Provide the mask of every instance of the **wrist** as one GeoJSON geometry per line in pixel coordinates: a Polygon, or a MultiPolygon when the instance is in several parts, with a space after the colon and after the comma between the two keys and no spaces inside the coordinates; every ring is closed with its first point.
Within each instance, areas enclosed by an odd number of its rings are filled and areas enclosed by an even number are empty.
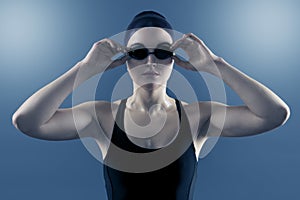
{"type": "Polygon", "coordinates": [[[212,56],[211,62],[210,62],[206,65],[207,66],[200,71],[202,71],[212,74],[219,77],[221,72],[220,72],[226,63],[226,62],[222,57],[214,56],[213,58],[212,56]]]}
{"type": "Polygon", "coordinates": [[[95,72],[92,71],[93,67],[92,67],[87,63],[83,61],[80,61],[74,66],[77,71],[77,77],[80,77],[80,79],[88,80],[90,78],[95,75],[95,72]]]}

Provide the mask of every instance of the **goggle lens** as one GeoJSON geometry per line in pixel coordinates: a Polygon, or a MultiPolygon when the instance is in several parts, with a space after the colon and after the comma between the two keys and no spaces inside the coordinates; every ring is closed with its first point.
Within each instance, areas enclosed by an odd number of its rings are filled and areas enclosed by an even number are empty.
{"type": "Polygon", "coordinates": [[[128,55],[132,58],[138,60],[142,60],[146,58],[150,54],[154,54],[156,58],[163,60],[170,58],[175,55],[174,54],[174,53],[170,51],[162,49],[154,49],[154,51],[152,52],[148,51],[150,50],[146,48],[143,48],[134,50],[128,52],[128,55]]]}

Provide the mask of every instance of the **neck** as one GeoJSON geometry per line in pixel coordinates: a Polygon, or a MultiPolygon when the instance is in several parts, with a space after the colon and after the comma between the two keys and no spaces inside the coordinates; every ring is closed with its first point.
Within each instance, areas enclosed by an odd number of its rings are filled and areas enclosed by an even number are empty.
{"type": "Polygon", "coordinates": [[[163,109],[166,110],[170,109],[173,105],[173,100],[166,93],[166,89],[165,85],[155,85],[157,86],[151,85],[146,85],[148,86],[139,87],[135,87],[134,85],[134,92],[133,94],[128,100],[130,108],[141,111],[149,111],[150,109],[159,110],[163,109]]]}

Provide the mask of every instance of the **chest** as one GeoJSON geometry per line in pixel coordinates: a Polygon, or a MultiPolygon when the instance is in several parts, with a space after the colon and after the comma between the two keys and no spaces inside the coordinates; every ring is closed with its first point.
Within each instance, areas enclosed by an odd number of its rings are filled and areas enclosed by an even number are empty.
{"type": "MultiPolygon", "coordinates": [[[[154,149],[161,148],[167,146],[175,140],[178,135],[180,128],[180,121],[178,113],[176,111],[147,113],[145,112],[136,112],[130,111],[126,109],[124,112],[123,127],[121,123],[121,127],[126,134],[128,139],[133,143],[138,146],[145,148],[154,149]]],[[[189,132],[189,130],[185,130],[189,132]]]]}
{"type": "MultiPolygon", "coordinates": [[[[104,158],[110,145],[110,141],[112,136],[115,122],[126,134],[126,138],[132,143],[143,148],[154,149],[165,147],[172,143],[177,138],[179,131],[181,127],[179,116],[177,109],[171,112],[161,113],[157,113],[150,115],[143,113],[131,112],[126,109],[124,111],[122,121],[121,119],[117,120],[117,110],[116,108],[113,115],[106,115],[100,122],[102,126],[106,136],[110,140],[99,140],[98,143],[104,158]]],[[[189,125],[191,136],[192,134],[193,144],[195,148],[195,153],[197,158],[206,139],[205,137],[198,137],[199,131],[204,124],[206,120],[206,118],[204,114],[201,115],[192,108],[184,108],[186,117],[186,121],[189,125]]]]}

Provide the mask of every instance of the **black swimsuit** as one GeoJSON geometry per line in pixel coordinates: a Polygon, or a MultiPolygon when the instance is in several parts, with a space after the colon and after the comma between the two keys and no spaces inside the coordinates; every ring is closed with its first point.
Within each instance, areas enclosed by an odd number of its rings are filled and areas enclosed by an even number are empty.
{"type": "Polygon", "coordinates": [[[180,102],[176,99],[176,105],[180,121],[180,129],[176,138],[171,144],[160,149],[149,149],[140,147],[131,142],[122,128],[124,127],[124,111],[126,107],[126,99],[123,99],[118,109],[116,120],[120,122],[119,127],[115,121],[111,142],[107,154],[104,161],[104,166],[103,168],[108,200],[191,200],[193,197],[193,191],[197,168],[197,160],[195,154],[195,149],[192,140],[192,136],[187,117],[180,102]],[[129,170],[132,159],[134,159],[134,165],[140,164],[146,166],[150,163],[159,163],[160,160],[166,160],[170,157],[170,153],[175,154],[177,152],[181,153],[175,158],[168,165],[153,171],[138,173],[133,172],[129,170]],[[153,156],[155,162],[150,160],[147,165],[147,156],[151,157],[151,153],[157,153],[158,154],[153,156]],[[143,155],[141,157],[128,156],[125,152],[132,152],[136,155],[143,155]],[[118,167],[118,165],[122,167],[122,171],[115,169],[109,166],[118,167]],[[126,173],[126,166],[129,165],[128,171],[126,173]],[[106,164],[108,163],[113,163],[113,165],[106,164]],[[182,146],[185,146],[183,150],[182,146]]]}

